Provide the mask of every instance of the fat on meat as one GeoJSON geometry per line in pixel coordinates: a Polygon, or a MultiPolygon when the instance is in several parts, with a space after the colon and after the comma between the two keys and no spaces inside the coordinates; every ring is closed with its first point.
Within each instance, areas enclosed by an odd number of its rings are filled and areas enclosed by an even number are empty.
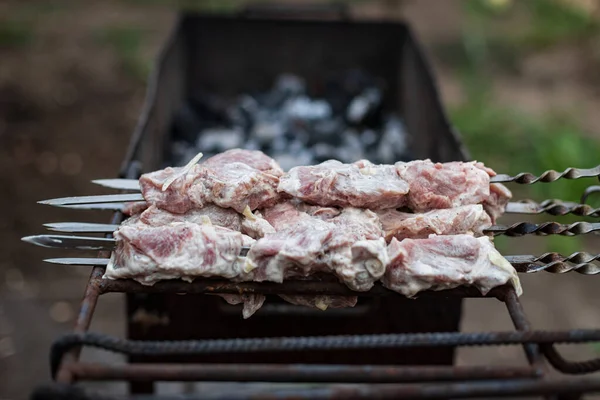
{"type": "Polygon", "coordinates": [[[201,165],[214,169],[227,168],[230,163],[237,162],[244,164],[255,169],[269,174],[278,177],[282,176],[285,173],[276,161],[262,152],[257,150],[232,149],[213,156],[205,160],[201,165]]]}
{"type": "Polygon", "coordinates": [[[492,224],[490,216],[485,211],[483,205],[477,204],[456,207],[448,209],[434,210],[423,213],[407,213],[398,211],[394,209],[384,210],[377,212],[385,233],[385,238],[388,243],[393,238],[400,240],[409,238],[413,239],[424,238],[428,238],[431,234],[442,235],[465,234],[471,234],[475,236],[479,236],[483,235],[483,230],[490,227],[492,224]]]}
{"type": "Polygon", "coordinates": [[[241,214],[247,205],[252,210],[273,205],[280,199],[281,195],[276,191],[282,171],[275,162],[263,153],[258,151],[234,149],[212,157],[202,163],[187,167],[168,168],[142,175],[139,181],[143,196],[146,202],[171,212],[181,214],[193,209],[203,208],[206,204],[214,204],[224,208],[232,208],[241,214]]]}
{"type": "Polygon", "coordinates": [[[410,190],[408,196],[408,208],[415,212],[422,212],[437,209],[445,209],[470,204],[479,204],[485,201],[490,195],[489,182],[490,176],[481,163],[469,162],[434,163],[429,160],[419,160],[406,163],[396,163],[399,175],[410,184],[410,190]]]}
{"type": "Polygon", "coordinates": [[[103,277],[110,279],[131,278],[145,285],[151,285],[163,279],[182,279],[190,282],[197,277],[219,277],[229,279],[235,278],[242,272],[243,260],[239,255],[243,244],[252,244],[253,239],[229,229],[208,224],[204,225],[188,222],[173,222],[166,225],[151,226],[140,221],[136,223],[124,224],[115,231],[116,247],[103,277]]]}
{"type": "Polygon", "coordinates": [[[168,167],[164,169],[144,174],[140,177],[139,182],[142,194],[146,202],[173,213],[182,214],[196,208],[203,208],[206,202],[205,189],[200,178],[204,170],[198,165],[194,165],[189,171],[185,171],[183,167],[168,167]],[[163,187],[169,180],[178,175],[181,175],[171,183],[168,187],[163,190],[163,187]]]}
{"type": "Polygon", "coordinates": [[[275,228],[265,219],[259,211],[253,212],[247,206],[243,213],[244,218],[241,224],[241,229],[243,233],[255,239],[261,238],[268,234],[275,232],[275,228]]]}
{"type": "Polygon", "coordinates": [[[490,196],[484,201],[483,206],[486,212],[490,215],[492,223],[496,223],[497,219],[504,214],[504,212],[508,203],[512,197],[510,190],[503,185],[498,183],[490,184],[490,196]]]}
{"type": "Polygon", "coordinates": [[[364,159],[351,164],[345,164],[335,160],[330,160],[314,166],[304,166],[294,167],[280,178],[278,190],[308,203],[325,206],[357,207],[374,209],[397,208],[403,206],[409,189],[408,183],[398,175],[396,168],[392,165],[376,165],[364,159]]]}
{"type": "Polygon", "coordinates": [[[357,303],[358,299],[357,296],[340,296],[318,295],[278,295],[287,302],[296,305],[314,308],[324,311],[330,308],[341,308],[354,307],[357,303]]]}
{"type": "Polygon", "coordinates": [[[214,294],[224,299],[227,303],[232,305],[243,304],[242,315],[244,319],[248,319],[260,309],[264,303],[266,296],[259,294],[214,294]]]}
{"type": "Polygon", "coordinates": [[[241,215],[234,210],[223,208],[215,205],[209,204],[204,207],[199,209],[193,209],[183,214],[175,214],[159,208],[153,205],[148,208],[139,215],[140,221],[151,226],[157,226],[166,225],[175,222],[187,222],[199,224],[206,224],[208,219],[213,225],[228,228],[234,231],[241,231],[241,215]]]}
{"type": "Polygon", "coordinates": [[[408,297],[414,297],[420,292],[426,290],[443,290],[450,289],[460,286],[474,286],[484,295],[494,288],[508,283],[514,287],[518,295],[522,295],[522,289],[515,269],[494,247],[489,237],[485,236],[477,238],[470,235],[460,234],[456,235],[439,236],[433,235],[426,239],[406,239],[399,241],[393,238],[388,247],[389,259],[387,270],[382,280],[384,286],[408,297]]]}
{"type": "Polygon", "coordinates": [[[330,220],[337,216],[341,213],[341,209],[334,207],[328,207],[311,205],[304,203],[300,202],[297,206],[298,210],[306,213],[312,216],[317,217],[325,221],[330,220]]]}
{"type": "Polygon", "coordinates": [[[410,189],[407,199],[407,205],[412,211],[423,212],[435,209],[445,209],[472,204],[482,204],[494,223],[504,212],[506,205],[512,196],[511,192],[501,184],[490,184],[490,177],[497,175],[492,169],[477,161],[465,162],[434,163],[429,159],[408,162],[406,163],[400,162],[396,164],[399,175],[409,183],[410,189]]]}
{"type": "Polygon", "coordinates": [[[147,202],[143,201],[138,201],[140,202],[136,202],[126,203],[122,211],[123,214],[128,216],[132,216],[140,213],[147,209],[149,206],[147,202]]]}
{"type": "Polygon", "coordinates": [[[307,277],[317,273],[333,273],[351,289],[359,291],[369,290],[384,273],[387,260],[386,246],[380,222],[376,214],[368,210],[349,208],[345,209],[337,216],[327,221],[299,210],[293,202],[285,202],[265,211],[265,217],[276,230],[257,241],[249,251],[246,261],[246,271],[252,271],[252,280],[281,282],[285,279],[307,277]]]}

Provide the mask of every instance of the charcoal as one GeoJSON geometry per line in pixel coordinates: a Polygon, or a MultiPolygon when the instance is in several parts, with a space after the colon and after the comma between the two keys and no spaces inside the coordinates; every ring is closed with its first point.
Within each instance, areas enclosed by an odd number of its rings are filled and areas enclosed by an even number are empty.
{"type": "Polygon", "coordinates": [[[188,103],[199,119],[209,126],[227,124],[228,120],[227,115],[227,109],[225,101],[214,95],[201,91],[199,91],[190,96],[188,103]]]}
{"type": "Polygon", "coordinates": [[[310,149],[314,155],[316,162],[320,163],[328,160],[335,159],[337,152],[337,147],[330,144],[324,143],[317,143],[310,149]]]}
{"type": "Polygon", "coordinates": [[[312,126],[311,145],[318,143],[339,144],[341,134],[345,127],[344,123],[342,118],[338,117],[337,118],[327,119],[316,121],[312,126]]]}
{"type": "Polygon", "coordinates": [[[349,122],[355,124],[361,124],[368,123],[368,120],[376,117],[381,106],[382,94],[377,88],[372,87],[365,90],[360,94],[352,99],[349,105],[346,113],[346,117],[349,122]]]}
{"type": "Polygon", "coordinates": [[[294,142],[300,142],[304,148],[308,145],[312,135],[301,125],[296,124],[292,124],[289,130],[287,130],[283,136],[285,140],[289,142],[289,143],[294,142]]]}
{"type": "Polygon", "coordinates": [[[280,92],[284,93],[288,96],[297,96],[305,94],[306,90],[306,85],[305,81],[301,78],[295,75],[291,74],[283,74],[278,77],[274,86],[274,90],[280,92]]]}
{"type": "Polygon", "coordinates": [[[257,113],[260,109],[260,105],[257,100],[253,97],[249,95],[242,95],[239,99],[237,105],[238,103],[239,108],[245,112],[249,115],[253,115],[257,113]]]}
{"type": "Polygon", "coordinates": [[[296,154],[292,153],[286,153],[274,154],[273,157],[279,164],[284,171],[288,171],[292,168],[297,166],[306,165],[311,165],[315,163],[315,160],[310,151],[305,149],[296,154]]]}
{"type": "Polygon", "coordinates": [[[406,141],[407,137],[402,121],[396,117],[389,117],[385,123],[381,140],[378,147],[377,158],[383,163],[392,163],[398,161],[398,155],[405,153],[407,150],[407,145],[406,141]]]}
{"type": "Polygon", "coordinates": [[[261,150],[265,149],[255,140],[252,139],[248,140],[247,140],[242,147],[243,148],[247,150],[261,150]]]}
{"type": "Polygon", "coordinates": [[[287,101],[284,105],[284,111],[290,118],[304,120],[320,120],[331,117],[331,107],[325,100],[312,100],[306,96],[298,96],[287,101]]]}
{"type": "Polygon", "coordinates": [[[360,134],[360,140],[364,147],[366,148],[370,148],[377,143],[377,142],[379,138],[378,134],[373,130],[369,129],[364,129],[360,134]]]}
{"type": "Polygon", "coordinates": [[[198,151],[203,151],[222,152],[232,148],[241,147],[244,141],[244,134],[241,128],[226,128],[223,127],[219,128],[206,129],[198,136],[197,143],[197,147],[198,151]]]}
{"type": "Polygon", "coordinates": [[[228,125],[231,127],[237,127],[241,128],[244,134],[244,139],[247,139],[247,133],[252,129],[253,121],[251,113],[245,109],[239,104],[235,104],[227,108],[228,125]]]}
{"type": "Polygon", "coordinates": [[[179,108],[175,114],[172,127],[173,131],[172,136],[175,141],[183,140],[189,143],[195,143],[197,136],[202,129],[206,127],[206,126],[200,119],[192,107],[188,104],[184,104],[181,108],[179,108]]]}
{"type": "Polygon", "coordinates": [[[285,132],[285,126],[283,121],[279,118],[264,118],[256,121],[253,126],[250,136],[255,139],[261,144],[265,144],[269,143],[275,139],[275,138],[283,136],[285,132]]]}
{"type": "Polygon", "coordinates": [[[285,170],[298,165],[308,165],[334,159],[344,162],[353,162],[365,158],[378,163],[391,163],[408,158],[408,146],[402,120],[392,113],[384,112],[384,84],[360,70],[353,70],[311,83],[310,88],[303,78],[292,74],[283,74],[277,77],[269,91],[242,93],[235,97],[227,100],[205,92],[197,92],[177,111],[172,128],[173,147],[168,149],[175,164],[182,165],[200,150],[205,154],[214,154],[236,147],[262,151],[278,160],[285,170]]]}
{"type": "Polygon", "coordinates": [[[273,153],[284,153],[289,145],[289,141],[287,140],[282,136],[274,139],[270,144],[270,148],[273,153]]]}

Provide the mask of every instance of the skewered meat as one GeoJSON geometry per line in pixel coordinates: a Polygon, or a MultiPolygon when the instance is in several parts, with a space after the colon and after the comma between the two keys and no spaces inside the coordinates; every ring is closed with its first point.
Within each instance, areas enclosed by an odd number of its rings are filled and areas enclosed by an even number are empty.
{"type": "Polygon", "coordinates": [[[330,160],[317,165],[294,167],[286,174],[281,177],[278,190],[306,202],[323,206],[357,207],[374,209],[397,208],[403,206],[409,189],[409,184],[398,175],[393,165],[376,165],[364,159],[351,164],[344,164],[335,160],[330,160]]]}
{"type": "Polygon", "coordinates": [[[117,247],[103,277],[110,279],[131,278],[145,285],[151,285],[163,279],[182,279],[190,282],[197,277],[219,277],[231,279],[239,275],[243,264],[239,255],[242,245],[252,245],[253,239],[226,228],[209,225],[200,225],[189,222],[174,222],[160,226],[151,226],[139,221],[135,223],[121,225],[114,235],[117,247]]]}
{"type": "Polygon", "coordinates": [[[295,167],[281,177],[278,190],[308,203],[324,206],[358,207],[376,210],[399,208],[406,206],[415,212],[424,212],[436,209],[445,209],[474,204],[483,204],[493,221],[502,214],[511,194],[504,186],[490,183],[490,177],[497,173],[478,162],[460,162],[434,163],[428,159],[390,165],[376,165],[364,160],[349,164],[343,164],[339,161],[331,160],[314,166],[295,167]]]}
{"type": "Polygon", "coordinates": [[[432,234],[441,235],[470,234],[481,237],[483,229],[488,228],[492,225],[490,217],[484,210],[483,205],[467,205],[454,208],[437,210],[433,210],[425,213],[406,213],[391,209],[378,212],[385,234],[386,241],[388,242],[394,237],[400,241],[407,238],[415,239],[428,237],[432,234]]]}
{"type": "Polygon", "coordinates": [[[144,201],[141,201],[137,202],[127,203],[121,212],[125,215],[131,216],[137,214],[141,213],[143,211],[148,208],[148,203],[144,201]]]}
{"type": "Polygon", "coordinates": [[[232,209],[228,209],[209,204],[203,208],[190,210],[184,214],[175,214],[161,209],[153,205],[144,211],[139,215],[139,219],[144,223],[151,226],[160,226],[169,224],[175,222],[187,222],[199,224],[205,224],[207,220],[214,225],[228,228],[234,231],[241,231],[241,215],[232,209]]]}
{"type": "Polygon", "coordinates": [[[229,164],[236,162],[244,164],[260,171],[265,172],[276,177],[280,177],[284,172],[274,159],[259,151],[237,149],[233,149],[213,156],[204,161],[201,165],[214,169],[227,168],[229,164]]]}
{"type": "Polygon", "coordinates": [[[276,231],[271,224],[267,220],[263,218],[262,214],[258,212],[252,213],[248,207],[244,210],[243,214],[245,218],[243,219],[241,227],[243,233],[255,239],[261,238],[270,233],[274,233],[276,231]]]}
{"type": "Polygon", "coordinates": [[[326,221],[331,219],[337,216],[341,213],[340,209],[333,207],[329,207],[315,206],[304,203],[299,203],[297,206],[298,210],[305,212],[312,216],[314,216],[326,221]]]}
{"type": "Polygon", "coordinates": [[[375,281],[383,275],[387,259],[381,225],[375,213],[368,210],[349,208],[342,211],[340,215],[327,221],[298,210],[291,201],[277,205],[269,210],[265,210],[265,218],[277,229],[275,233],[268,234],[253,245],[248,254],[245,268],[253,273],[252,279],[258,281],[268,281],[281,282],[285,279],[297,277],[306,277],[319,272],[334,273],[353,290],[362,291],[369,290],[375,281]]]}
{"type": "Polygon", "coordinates": [[[471,204],[481,204],[490,197],[490,175],[494,172],[484,167],[482,163],[468,162],[434,163],[429,160],[419,160],[406,163],[396,163],[399,175],[410,184],[410,189],[407,199],[409,208],[415,212],[429,211],[435,209],[446,209],[471,204]]]}
{"type": "Polygon", "coordinates": [[[413,297],[418,293],[425,290],[444,290],[464,285],[477,287],[483,295],[487,294],[492,288],[509,283],[514,286],[518,295],[522,295],[522,290],[518,276],[514,268],[494,247],[490,239],[486,236],[476,238],[470,235],[457,235],[439,236],[433,235],[427,239],[405,239],[401,242],[393,238],[388,248],[389,262],[386,273],[382,280],[384,286],[408,297],[413,297]]]}
{"type": "Polygon", "coordinates": [[[206,204],[214,204],[224,208],[232,208],[241,213],[247,205],[253,210],[275,204],[281,198],[276,189],[279,182],[279,176],[282,172],[274,161],[259,151],[241,150],[235,149],[210,158],[203,163],[194,165],[188,167],[168,168],[142,175],[139,181],[143,196],[147,203],[155,205],[159,208],[175,213],[181,214],[193,209],[203,208],[206,204]]]}
{"type": "Polygon", "coordinates": [[[512,194],[508,188],[501,184],[495,183],[490,185],[490,196],[483,204],[485,211],[490,215],[492,223],[496,223],[496,221],[504,212],[509,201],[512,197],[512,194]]]}

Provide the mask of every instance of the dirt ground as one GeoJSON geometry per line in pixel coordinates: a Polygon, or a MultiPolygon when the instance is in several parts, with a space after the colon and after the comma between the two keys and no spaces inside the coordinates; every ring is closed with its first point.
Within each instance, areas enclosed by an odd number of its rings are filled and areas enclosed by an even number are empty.
{"type": "MultiPolygon", "coordinates": [[[[123,65],[118,48],[97,39],[98,33],[116,26],[135,26],[145,32],[138,52],[149,59],[155,55],[175,16],[173,11],[157,6],[141,6],[142,2],[93,1],[82,4],[69,2],[53,8],[33,0],[27,9],[17,1],[0,2],[0,16],[23,16],[32,32],[27,45],[0,42],[0,186],[4,189],[0,199],[0,209],[5,210],[0,221],[0,400],[24,399],[35,385],[49,381],[48,350],[53,339],[72,328],[89,270],[84,267],[64,267],[42,263],[41,259],[66,255],[22,243],[20,237],[43,232],[41,223],[74,220],[106,222],[106,214],[63,210],[35,204],[38,200],[65,196],[103,193],[89,180],[115,176],[142,105],[145,88],[143,81],[132,76],[123,65]]],[[[562,276],[540,273],[522,278],[524,289],[523,304],[535,327],[544,329],[600,327],[599,300],[596,277],[572,273],[562,276]]],[[[566,103],[590,110],[587,125],[599,135],[598,120],[599,93],[571,75],[575,66],[556,67],[551,54],[541,54],[534,60],[524,60],[539,69],[546,65],[545,75],[558,80],[552,90],[532,83],[527,75],[511,79],[498,77],[498,96],[504,101],[518,104],[534,113],[566,103]]],[[[431,52],[437,42],[459,32],[463,17],[457,1],[409,1],[398,10],[413,26],[431,56],[446,105],[458,101],[463,96],[453,72],[431,52]]],[[[512,329],[507,314],[496,300],[466,301],[463,330],[468,331],[512,329]]],[[[119,294],[103,297],[95,314],[93,329],[115,335],[124,335],[124,302],[119,294]]],[[[520,348],[505,347],[483,351],[474,349],[459,352],[458,364],[474,364],[483,360],[492,364],[505,365],[524,360],[520,348]]],[[[565,355],[575,358],[591,357],[596,353],[590,345],[565,348],[565,355]]],[[[531,241],[522,241],[514,250],[528,253],[536,244],[531,241]]],[[[85,354],[90,360],[117,360],[101,352],[85,354]]],[[[381,8],[364,6],[358,11],[364,15],[381,13],[381,8]]],[[[125,389],[122,385],[113,385],[110,390],[117,393],[125,389]]],[[[167,385],[164,390],[176,390],[167,385]]]]}

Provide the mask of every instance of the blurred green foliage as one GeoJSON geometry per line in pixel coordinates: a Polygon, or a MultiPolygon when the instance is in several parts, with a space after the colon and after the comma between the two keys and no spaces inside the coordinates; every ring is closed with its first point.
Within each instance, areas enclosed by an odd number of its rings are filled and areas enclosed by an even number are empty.
{"type": "Polygon", "coordinates": [[[0,47],[5,48],[21,48],[27,46],[32,43],[34,37],[32,24],[28,21],[17,19],[8,19],[6,20],[0,20],[0,47]]]}
{"type": "Polygon", "coordinates": [[[491,23],[502,24],[517,16],[526,16],[526,23],[519,19],[516,24],[511,24],[511,29],[504,30],[488,31],[489,34],[502,36],[502,41],[508,41],[514,44],[531,48],[536,47],[551,46],[563,41],[581,39],[585,38],[592,34],[597,33],[600,26],[594,16],[582,9],[558,0],[545,0],[507,1],[501,2],[485,0],[464,0],[466,14],[474,20],[478,20],[484,25],[491,23]]]}
{"type": "MultiPolygon", "coordinates": [[[[535,117],[511,106],[501,105],[495,101],[490,83],[493,75],[499,72],[498,68],[506,70],[515,60],[532,51],[539,50],[541,46],[551,46],[567,40],[581,39],[597,33],[597,23],[589,16],[556,0],[534,0],[519,3],[513,2],[506,7],[498,8],[496,3],[482,0],[465,0],[467,22],[464,27],[462,43],[454,47],[461,50],[454,54],[467,101],[450,110],[450,117],[462,135],[474,158],[483,161],[497,171],[510,174],[526,171],[538,174],[548,169],[562,170],[568,167],[590,168],[600,164],[600,143],[582,131],[575,115],[559,111],[535,117]],[[489,29],[499,22],[505,21],[510,13],[523,12],[523,7],[527,8],[530,23],[522,30],[489,29]]],[[[585,188],[594,182],[589,179],[563,180],[549,184],[541,183],[525,187],[511,186],[516,198],[534,198],[538,200],[553,198],[574,201],[578,201],[585,188]]],[[[569,254],[581,248],[580,238],[552,236],[545,241],[548,250],[569,254]]],[[[563,217],[562,222],[576,221],[575,217],[563,217]]],[[[498,243],[499,247],[507,246],[507,240],[501,239],[498,243]]]]}

